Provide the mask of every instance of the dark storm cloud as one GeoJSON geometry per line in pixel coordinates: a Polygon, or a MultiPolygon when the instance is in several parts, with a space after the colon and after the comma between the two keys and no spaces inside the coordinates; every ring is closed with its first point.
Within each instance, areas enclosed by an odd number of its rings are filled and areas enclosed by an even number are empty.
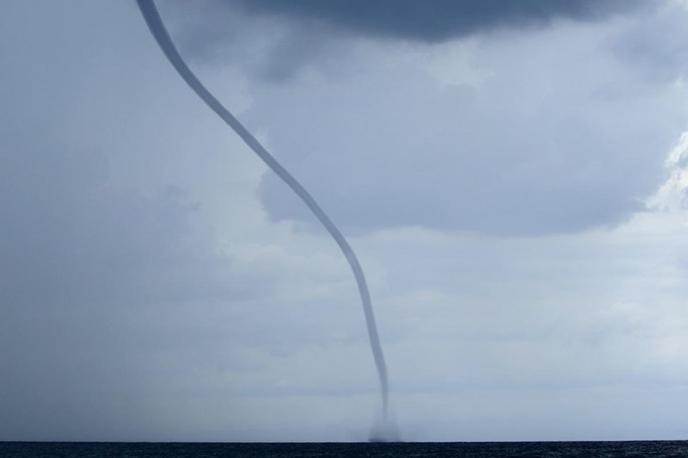
{"type": "Polygon", "coordinates": [[[255,78],[275,82],[286,82],[299,71],[310,66],[333,73],[341,72],[342,62],[352,50],[344,37],[365,37],[407,40],[423,43],[437,43],[503,28],[543,27],[558,18],[582,21],[600,20],[621,13],[654,8],[658,5],[636,0],[533,0],[515,1],[493,0],[466,0],[462,1],[440,0],[424,2],[410,0],[334,1],[300,0],[209,0],[192,3],[169,0],[161,3],[162,15],[170,23],[184,55],[191,59],[218,63],[237,62],[255,78]]]}
{"type": "MultiPolygon", "coordinates": [[[[664,178],[662,155],[683,129],[683,114],[670,83],[680,74],[674,45],[669,52],[661,43],[681,43],[677,8],[661,2],[618,1],[418,2],[350,2],[210,0],[193,7],[173,0],[164,5],[184,48],[181,53],[207,63],[214,60],[248,71],[251,84],[256,85],[249,114],[265,132],[271,147],[304,180],[347,231],[420,224],[428,227],[505,234],[535,234],[568,232],[618,224],[643,206],[643,200],[664,178]],[[428,56],[465,46],[454,61],[445,58],[443,70],[428,69],[428,56]],[[519,29],[507,36],[484,33],[499,28],[519,29]],[[438,41],[472,34],[483,33],[477,40],[438,41]],[[421,44],[402,48],[393,39],[415,40],[421,44]],[[458,81],[437,82],[448,74],[459,75],[458,81]],[[626,13],[624,21],[610,21],[612,15],[626,13]],[[309,125],[308,135],[290,134],[309,125]],[[290,163],[290,156],[307,160],[290,163]]],[[[259,194],[273,220],[309,220],[297,204],[269,175],[265,177],[259,194]]]]}
{"type": "Polygon", "coordinates": [[[637,0],[526,0],[518,1],[496,0],[441,0],[427,1],[405,0],[337,0],[326,1],[312,0],[234,0],[226,3],[235,3],[252,13],[282,15],[298,19],[314,19],[347,29],[366,34],[432,42],[440,41],[502,26],[522,26],[543,24],[554,18],[560,17],[585,20],[598,18],[636,8],[642,3],[637,0]]]}

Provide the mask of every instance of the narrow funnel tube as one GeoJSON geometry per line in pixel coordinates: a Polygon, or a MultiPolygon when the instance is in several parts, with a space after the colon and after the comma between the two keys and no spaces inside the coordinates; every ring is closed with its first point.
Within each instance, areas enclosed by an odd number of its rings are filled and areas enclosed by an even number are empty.
{"type": "Polygon", "coordinates": [[[353,250],[341,232],[308,192],[259,142],[205,87],[185,63],[174,45],[161,19],[153,0],[137,0],[138,5],[151,32],[165,55],[178,73],[190,87],[246,144],[250,148],[293,190],[312,212],[336,242],[350,266],[356,281],[361,299],[370,344],[380,384],[383,419],[387,420],[388,410],[388,380],[386,364],[378,333],[373,309],[368,288],[362,268],[353,250]]]}

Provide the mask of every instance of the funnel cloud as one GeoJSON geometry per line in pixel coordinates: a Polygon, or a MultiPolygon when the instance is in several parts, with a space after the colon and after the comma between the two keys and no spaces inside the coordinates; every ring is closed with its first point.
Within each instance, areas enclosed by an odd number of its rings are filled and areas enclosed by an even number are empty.
{"type": "Polygon", "coordinates": [[[357,284],[364,312],[370,344],[378,374],[381,391],[382,414],[384,422],[388,423],[388,414],[389,394],[387,368],[377,328],[373,309],[364,273],[355,253],[341,232],[308,192],[260,143],[205,87],[186,64],[173,43],[161,19],[153,0],[137,0],[138,5],[149,28],[163,52],[178,73],[191,88],[225,123],[229,125],[246,144],[293,190],[312,212],[336,242],[350,266],[357,284]]]}

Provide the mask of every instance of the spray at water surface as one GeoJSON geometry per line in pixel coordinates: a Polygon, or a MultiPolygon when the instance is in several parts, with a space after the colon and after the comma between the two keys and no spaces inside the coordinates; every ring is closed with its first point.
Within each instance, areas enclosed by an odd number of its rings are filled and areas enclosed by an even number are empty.
{"type": "Polygon", "coordinates": [[[161,19],[153,0],[137,0],[138,5],[149,28],[163,52],[178,73],[197,95],[260,157],[272,171],[278,175],[298,196],[312,212],[336,242],[350,266],[357,284],[363,308],[371,348],[380,384],[383,422],[388,425],[389,395],[388,380],[386,364],[377,328],[369,292],[362,268],[353,250],[341,232],[308,192],[260,143],[204,86],[186,64],[173,43],[161,19]]]}

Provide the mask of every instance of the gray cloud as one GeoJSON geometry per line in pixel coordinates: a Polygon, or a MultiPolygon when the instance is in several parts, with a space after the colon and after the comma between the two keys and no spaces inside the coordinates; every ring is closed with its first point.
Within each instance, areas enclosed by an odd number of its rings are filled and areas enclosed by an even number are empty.
{"type": "MultiPolygon", "coordinates": [[[[684,128],[686,117],[679,100],[683,91],[672,84],[683,74],[681,20],[686,14],[677,6],[633,2],[510,2],[501,10],[490,2],[482,9],[470,2],[454,2],[446,9],[477,8],[486,22],[474,21],[475,30],[487,30],[496,25],[539,23],[535,18],[599,19],[615,12],[635,10],[619,21],[560,21],[556,27],[520,29],[450,41],[415,44],[370,40],[370,33],[348,34],[331,26],[349,3],[251,3],[240,9],[233,3],[205,3],[205,10],[171,2],[168,11],[182,37],[192,32],[200,43],[215,47],[214,58],[250,71],[254,98],[253,127],[263,130],[277,157],[284,158],[349,232],[410,225],[501,234],[535,234],[576,231],[617,224],[643,206],[643,201],[664,179],[663,154],[684,128]],[[433,56],[457,52],[455,62],[446,57],[440,70],[432,67],[433,56]],[[231,39],[223,39],[222,23],[231,19],[231,39]],[[255,9],[276,14],[251,14],[255,9]],[[330,20],[314,20],[320,13],[330,20]],[[206,17],[210,25],[199,27],[206,17]]],[[[310,221],[309,216],[267,175],[259,193],[273,220],[310,221]]],[[[375,14],[382,2],[356,10],[375,14]]],[[[403,14],[407,3],[400,4],[401,20],[412,20],[403,14]]],[[[380,20],[380,34],[392,34],[380,20]]],[[[412,3],[423,10],[434,2],[412,3]]]]}
{"type": "Polygon", "coordinates": [[[599,20],[617,14],[641,9],[648,10],[655,8],[650,3],[639,0],[533,0],[513,2],[498,0],[482,1],[478,0],[462,1],[443,0],[428,2],[383,0],[367,1],[257,0],[209,0],[194,3],[191,7],[186,3],[169,0],[162,5],[170,14],[169,18],[176,26],[182,48],[189,57],[200,61],[218,63],[237,62],[252,71],[254,77],[279,82],[292,78],[297,71],[312,67],[337,73],[343,70],[341,63],[350,53],[342,37],[390,38],[427,43],[436,43],[498,29],[527,28],[545,26],[558,18],[584,21],[599,20]],[[256,49],[255,42],[260,52],[247,52],[247,49],[256,49]]]}
{"type": "Polygon", "coordinates": [[[637,72],[644,78],[657,84],[670,84],[675,82],[677,78],[687,73],[688,65],[688,43],[681,22],[676,20],[676,8],[663,8],[651,20],[639,21],[634,22],[631,28],[622,36],[617,36],[613,43],[615,54],[621,60],[629,64],[633,71],[637,72]]]}
{"type": "MultiPolygon", "coordinates": [[[[282,84],[255,79],[255,67],[195,64],[200,75],[325,202],[338,221],[361,232],[351,240],[366,267],[390,361],[393,397],[404,438],[411,440],[499,440],[680,438],[686,433],[688,345],[686,210],[631,213],[665,175],[662,163],[676,132],[686,128],[682,65],[661,44],[680,50],[686,12],[669,9],[661,16],[574,24],[564,21],[548,28],[493,35],[429,46],[342,38],[340,45],[349,53],[332,74],[308,63],[282,84]],[[493,233],[571,232],[586,227],[587,232],[534,237],[499,237],[493,233]],[[598,224],[631,220],[611,230],[589,230],[598,224]],[[455,221],[460,209],[479,221],[455,221]],[[459,233],[468,226],[493,235],[459,233]],[[288,127],[303,129],[300,138],[288,135],[288,127]],[[431,228],[398,228],[411,222],[431,228]]],[[[92,1],[6,0],[0,22],[0,146],[0,440],[364,440],[376,402],[375,381],[354,284],[334,245],[319,231],[296,231],[303,221],[298,206],[280,206],[277,183],[261,182],[266,170],[183,86],[153,43],[133,2],[92,1]]],[[[243,51],[249,58],[279,42],[264,16],[252,18],[243,51]]],[[[679,203],[685,186],[671,187],[679,203]]]]}
{"type": "Polygon", "coordinates": [[[335,64],[348,54],[345,44],[341,42],[341,33],[324,23],[309,21],[305,26],[295,21],[287,21],[269,16],[251,14],[239,5],[208,0],[196,2],[192,5],[181,1],[160,1],[161,16],[167,21],[183,55],[195,63],[211,63],[217,66],[233,63],[248,71],[251,77],[274,82],[288,81],[300,69],[315,66],[322,69],[335,64]]]}
{"type": "MultiPolygon", "coordinates": [[[[370,65],[362,72],[339,80],[306,73],[289,85],[260,85],[251,117],[265,130],[273,150],[283,158],[333,213],[335,219],[354,231],[409,225],[497,234],[534,234],[570,232],[617,224],[644,206],[643,201],[665,178],[664,155],[686,126],[685,89],[680,83],[681,65],[663,65],[661,79],[647,76],[661,70],[647,64],[648,53],[620,54],[619,43],[638,42],[638,21],[679,26],[686,12],[676,9],[657,16],[639,17],[611,25],[571,25],[486,40],[407,49],[405,53],[391,53],[387,45],[372,45],[358,58],[370,65]],[[438,71],[432,56],[442,52],[449,54],[438,71]],[[298,102],[308,96],[310,104],[298,102]]],[[[309,220],[273,179],[266,175],[260,194],[274,219],[309,220]]],[[[655,27],[643,26],[649,40],[661,40],[655,27]]],[[[665,56],[668,62],[678,62],[682,55],[665,56]]]]}
{"type": "Polygon", "coordinates": [[[502,0],[438,0],[423,2],[411,0],[335,0],[331,1],[305,0],[286,1],[282,0],[234,0],[225,3],[230,5],[239,4],[247,11],[254,13],[286,16],[292,18],[322,21],[335,26],[374,36],[388,36],[398,38],[431,42],[441,41],[503,26],[517,27],[544,24],[555,18],[566,18],[586,20],[597,19],[615,13],[632,10],[644,3],[637,0],[529,0],[515,2],[502,0]]]}

